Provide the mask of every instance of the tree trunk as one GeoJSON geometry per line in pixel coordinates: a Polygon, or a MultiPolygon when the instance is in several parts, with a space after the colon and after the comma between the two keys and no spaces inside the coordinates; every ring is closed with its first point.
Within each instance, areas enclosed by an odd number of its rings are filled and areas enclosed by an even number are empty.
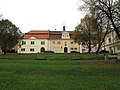
{"type": "Polygon", "coordinates": [[[108,28],[106,32],[105,32],[104,36],[100,42],[99,40],[99,44],[96,52],[97,55],[104,41],[106,36],[108,33],[108,28]]]}
{"type": "Polygon", "coordinates": [[[91,52],[91,47],[89,46],[88,54],[89,53],[91,52]]]}
{"type": "Polygon", "coordinates": [[[120,35],[119,31],[114,22],[116,21],[113,21],[113,16],[111,12],[111,8],[109,8],[109,11],[110,15],[108,15],[108,17],[110,20],[114,29],[114,30],[116,33],[120,41],[120,35]]]}
{"type": "Polygon", "coordinates": [[[111,17],[112,26],[113,26],[116,33],[120,41],[120,34],[118,29],[114,23],[113,19],[111,17]]]}
{"type": "Polygon", "coordinates": [[[101,44],[99,42],[98,47],[96,53],[97,54],[98,54],[101,47],[101,44]]]}
{"type": "Polygon", "coordinates": [[[91,51],[91,40],[89,40],[88,50],[89,48],[88,53],[92,52],[91,51]]]}

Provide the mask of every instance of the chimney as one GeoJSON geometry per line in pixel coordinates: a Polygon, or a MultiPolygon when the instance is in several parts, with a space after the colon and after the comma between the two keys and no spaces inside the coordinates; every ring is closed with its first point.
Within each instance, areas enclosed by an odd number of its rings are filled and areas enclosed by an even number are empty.
{"type": "Polygon", "coordinates": [[[65,28],[66,30],[65,25],[65,24],[63,24],[63,31],[66,31],[65,28]]]}

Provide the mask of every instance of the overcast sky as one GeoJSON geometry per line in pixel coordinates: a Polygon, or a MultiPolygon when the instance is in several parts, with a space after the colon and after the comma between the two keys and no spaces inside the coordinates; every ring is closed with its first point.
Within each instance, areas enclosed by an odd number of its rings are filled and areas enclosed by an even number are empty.
{"type": "Polygon", "coordinates": [[[62,27],[64,23],[66,27],[66,30],[74,30],[74,28],[79,22],[80,24],[80,20],[83,16],[83,13],[79,11],[78,10],[78,1],[80,0],[0,0],[0,11],[3,15],[6,18],[13,22],[16,26],[20,28],[23,33],[27,32],[31,30],[46,30],[50,29],[51,30],[55,30],[55,29],[59,31],[60,30],[62,30],[62,27]]]}

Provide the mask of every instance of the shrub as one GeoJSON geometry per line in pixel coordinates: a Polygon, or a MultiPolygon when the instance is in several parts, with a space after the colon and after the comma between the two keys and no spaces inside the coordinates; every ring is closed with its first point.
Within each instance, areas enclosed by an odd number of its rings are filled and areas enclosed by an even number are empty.
{"type": "Polygon", "coordinates": [[[71,53],[81,53],[76,51],[75,51],[71,51],[71,53]]]}
{"type": "Polygon", "coordinates": [[[109,53],[109,51],[103,50],[102,50],[99,52],[100,54],[109,53]]]}
{"type": "Polygon", "coordinates": [[[45,51],[45,53],[54,53],[54,51],[45,51]]]}

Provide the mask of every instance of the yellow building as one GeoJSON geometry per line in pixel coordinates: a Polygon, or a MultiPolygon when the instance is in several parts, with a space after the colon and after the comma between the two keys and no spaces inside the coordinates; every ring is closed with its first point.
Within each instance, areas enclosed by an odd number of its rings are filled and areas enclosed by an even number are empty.
{"type": "Polygon", "coordinates": [[[49,43],[50,47],[49,45],[51,51],[54,51],[56,53],[71,53],[71,51],[80,52],[80,45],[78,45],[78,44],[74,42],[73,36],[74,32],[72,31],[50,31],[49,36],[49,41],[50,45],[49,43]]]}

